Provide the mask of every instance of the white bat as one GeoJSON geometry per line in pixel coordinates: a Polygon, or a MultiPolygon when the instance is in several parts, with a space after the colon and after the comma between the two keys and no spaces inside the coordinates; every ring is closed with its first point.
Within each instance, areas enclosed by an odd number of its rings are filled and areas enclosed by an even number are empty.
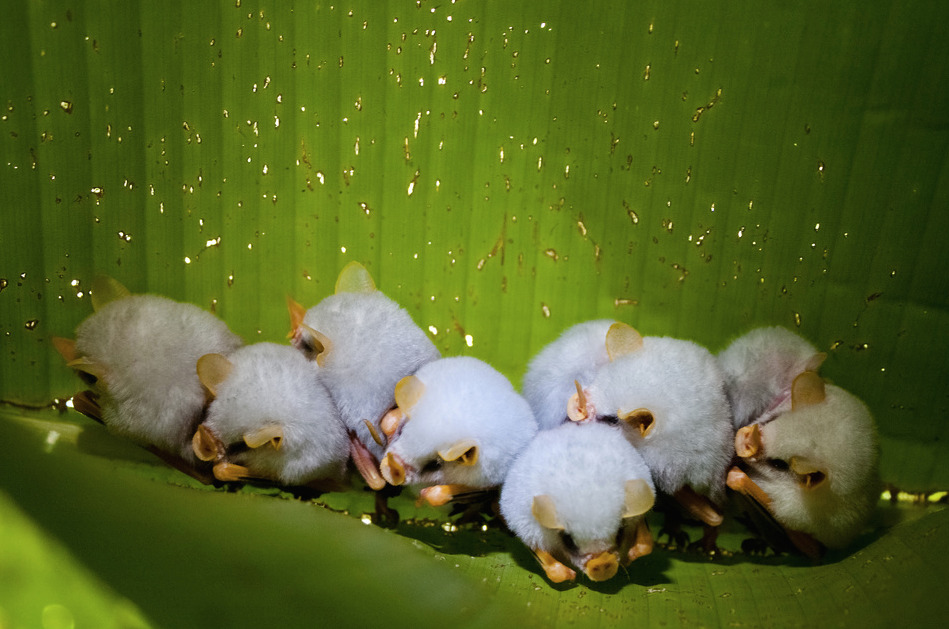
{"type": "Polygon", "coordinates": [[[721,370],[712,354],[695,343],[666,337],[643,337],[629,325],[615,322],[609,329],[605,342],[610,361],[598,370],[590,386],[575,393],[568,406],[568,416],[575,421],[598,421],[619,424],[628,440],[642,455],[652,473],[657,489],[676,498],[692,515],[710,526],[717,526],[723,521],[719,508],[725,496],[725,483],[728,467],[733,455],[734,433],[721,370]]]}
{"type": "Polygon", "coordinates": [[[735,421],[740,426],[735,438],[735,450],[740,462],[728,472],[728,486],[759,502],[787,532],[792,542],[804,553],[816,557],[823,551],[813,540],[829,548],[843,548],[861,532],[878,500],[880,489],[878,474],[878,443],[873,419],[867,406],[849,392],[825,382],[815,371],[826,356],[782,327],[755,330],[738,339],[719,355],[727,371],[737,375],[729,380],[735,388],[731,393],[750,414],[735,421]]]}
{"type": "Polygon", "coordinates": [[[320,374],[301,353],[291,347],[266,342],[239,348],[228,357],[218,354],[209,354],[198,359],[196,368],[201,381],[213,397],[204,420],[193,437],[192,444],[196,456],[201,460],[213,462],[213,473],[218,480],[231,481],[254,479],[272,480],[288,486],[304,485],[318,481],[339,481],[343,479],[349,454],[349,440],[334,403],[320,378],[320,374]]]}
{"type": "Polygon", "coordinates": [[[382,429],[390,437],[380,472],[389,484],[425,486],[420,492],[421,498],[434,505],[446,504],[455,495],[499,486],[515,457],[527,444],[537,431],[537,424],[527,403],[514,389],[507,378],[483,361],[470,357],[450,357],[427,363],[414,375],[402,379],[394,391],[398,409],[383,421],[382,429]]]}
{"type": "Polygon", "coordinates": [[[753,330],[732,342],[727,348],[718,354],[717,358],[725,376],[726,391],[731,403],[735,429],[767,418],[781,402],[787,400],[793,380],[797,375],[805,371],[817,371],[826,358],[826,354],[818,351],[815,347],[801,337],[782,327],[768,327],[753,330]]]}
{"type": "Polygon", "coordinates": [[[206,403],[205,393],[195,371],[195,362],[205,353],[229,354],[243,344],[216,316],[191,304],[181,303],[156,295],[130,295],[127,290],[112,278],[96,278],[91,291],[95,312],[77,326],[75,341],[58,338],[53,342],[68,363],[92,389],[90,393],[76,397],[77,408],[102,421],[110,431],[193,464],[197,463],[191,448],[191,440],[206,403]]]}
{"type": "Polygon", "coordinates": [[[532,408],[541,430],[552,428],[568,421],[567,404],[579,386],[585,387],[590,385],[597,370],[610,361],[606,348],[606,334],[615,321],[611,320],[593,320],[574,325],[561,334],[558,338],[546,346],[530,361],[522,383],[523,394],[532,408]]]}
{"type": "Polygon", "coordinates": [[[651,552],[653,541],[643,515],[653,507],[655,491],[649,470],[641,455],[624,439],[619,429],[598,423],[578,424],[568,423],[540,432],[513,464],[501,488],[500,507],[502,516],[510,529],[534,552],[551,582],[573,580],[577,574],[570,566],[582,571],[593,581],[604,581],[613,577],[620,566],[651,552]]]}
{"type": "Polygon", "coordinates": [[[353,261],[341,271],[334,293],[307,311],[289,299],[292,328],[292,344],[320,365],[323,381],[333,398],[351,438],[351,456],[358,470],[373,490],[385,487],[385,481],[379,476],[378,463],[384,448],[379,430],[380,419],[396,405],[393,392],[400,379],[416,372],[419,367],[440,357],[438,350],[405,310],[378,290],[366,269],[353,261]]]}

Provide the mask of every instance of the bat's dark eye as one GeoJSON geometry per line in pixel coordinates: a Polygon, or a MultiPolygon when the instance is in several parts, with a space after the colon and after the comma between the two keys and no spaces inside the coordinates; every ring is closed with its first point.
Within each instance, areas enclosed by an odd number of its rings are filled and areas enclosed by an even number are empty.
{"type": "Polygon", "coordinates": [[[618,424],[619,420],[617,416],[613,415],[599,417],[599,421],[608,425],[614,426],[618,424]]]}
{"type": "Polygon", "coordinates": [[[94,386],[98,381],[97,377],[89,373],[82,371],[77,371],[78,376],[83,382],[89,386],[94,386]]]}
{"type": "Polygon", "coordinates": [[[226,446],[226,450],[227,454],[232,456],[240,454],[246,452],[250,450],[249,446],[242,439],[238,441],[233,443],[226,446]]]}
{"type": "Polygon", "coordinates": [[[790,468],[787,462],[781,459],[771,458],[772,459],[767,459],[767,463],[773,468],[780,471],[786,471],[790,468]]]}
{"type": "Polygon", "coordinates": [[[438,471],[442,466],[442,460],[436,457],[436,458],[429,461],[423,466],[421,471],[424,473],[429,473],[438,471]]]}
{"type": "Polygon", "coordinates": [[[565,532],[561,532],[560,537],[565,549],[571,553],[578,553],[578,548],[574,540],[570,534],[565,532]]]}

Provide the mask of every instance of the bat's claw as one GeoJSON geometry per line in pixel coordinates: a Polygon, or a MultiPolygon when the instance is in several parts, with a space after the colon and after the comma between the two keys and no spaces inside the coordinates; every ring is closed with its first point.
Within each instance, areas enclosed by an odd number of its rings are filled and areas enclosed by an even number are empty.
{"type": "Polygon", "coordinates": [[[375,458],[362,442],[361,443],[354,433],[349,432],[350,446],[350,455],[357,470],[370,488],[377,491],[385,486],[386,482],[381,475],[375,458]]]}

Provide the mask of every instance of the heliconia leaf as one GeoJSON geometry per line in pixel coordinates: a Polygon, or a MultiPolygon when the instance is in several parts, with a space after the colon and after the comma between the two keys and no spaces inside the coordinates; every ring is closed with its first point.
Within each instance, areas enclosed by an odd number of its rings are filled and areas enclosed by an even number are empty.
{"type": "MultiPolygon", "coordinates": [[[[137,294],[152,292],[212,310],[247,341],[287,342],[286,295],[308,308],[334,291],[338,273],[352,261],[364,265],[378,288],[404,306],[444,355],[470,354],[490,362],[517,383],[532,355],[576,321],[606,317],[631,325],[645,336],[672,335],[697,341],[716,351],[754,325],[785,325],[827,352],[820,376],[864,399],[878,420],[883,482],[922,495],[949,489],[949,273],[949,131],[943,121],[949,98],[940,78],[949,72],[948,4],[920,2],[642,2],[508,1],[320,4],[264,1],[131,3],[116,12],[90,3],[7,1],[0,25],[0,336],[0,402],[0,431],[24,423],[43,432],[40,442],[11,428],[0,471],[3,511],[18,539],[50,538],[51,553],[10,554],[19,542],[0,534],[0,565],[39,566],[22,605],[0,577],[0,626],[69,625],[61,607],[43,610],[63,587],[49,566],[75,565],[93,604],[61,603],[81,625],[201,626],[306,622],[485,625],[513,615],[535,624],[721,625],[912,624],[946,612],[937,585],[946,582],[946,512],[931,508],[914,521],[881,522],[851,550],[812,568],[790,559],[744,555],[726,534],[721,544],[737,554],[712,561],[659,547],[603,584],[550,587],[530,552],[501,530],[458,531],[403,522],[393,535],[345,516],[248,489],[232,494],[210,491],[79,417],[27,410],[61,402],[82,388],[50,340],[69,337],[93,309],[89,291],[96,276],[107,275],[137,294]],[[355,557],[383,557],[368,569],[355,557]]],[[[356,489],[322,495],[322,505],[357,516],[374,510],[370,494],[356,489]]],[[[394,498],[403,518],[436,519],[444,512],[394,498]]]]}

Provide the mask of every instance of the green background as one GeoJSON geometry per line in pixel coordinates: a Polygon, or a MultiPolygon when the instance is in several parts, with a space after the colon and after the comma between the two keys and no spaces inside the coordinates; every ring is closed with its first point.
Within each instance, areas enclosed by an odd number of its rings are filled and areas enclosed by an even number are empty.
{"type": "MultiPolygon", "coordinates": [[[[830,354],[823,373],[868,402],[878,421],[884,482],[922,495],[949,488],[947,412],[949,405],[949,257],[944,242],[949,231],[948,6],[938,2],[473,2],[240,2],[7,2],[0,25],[0,393],[4,442],[14,453],[0,462],[0,626],[116,626],[267,622],[365,621],[377,614],[391,624],[486,624],[517,615],[538,624],[608,624],[624,618],[654,625],[798,625],[933,621],[945,607],[947,523],[942,507],[884,508],[857,547],[818,566],[739,554],[715,560],[662,548],[608,588],[553,588],[543,580],[528,553],[499,531],[365,527],[355,516],[373,505],[358,489],[301,503],[255,492],[203,492],[73,413],[28,410],[71,395],[79,385],[48,342],[51,335],[68,336],[92,308],[86,291],[97,273],[111,274],[134,292],[156,292],[213,310],[248,342],[285,338],[287,294],[309,307],[331,292],[338,270],[351,259],[365,264],[382,290],[405,306],[446,355],[466,353],[489,361],[518,383],[528,358],[573,322],[598,317],[621,318],[645,334],[692,338],[715,351],[753,325],[780,324],[796,330],[830,354]]],[[[400,513],[414,514],[411,499],[400,500],[400,513]]]]}

